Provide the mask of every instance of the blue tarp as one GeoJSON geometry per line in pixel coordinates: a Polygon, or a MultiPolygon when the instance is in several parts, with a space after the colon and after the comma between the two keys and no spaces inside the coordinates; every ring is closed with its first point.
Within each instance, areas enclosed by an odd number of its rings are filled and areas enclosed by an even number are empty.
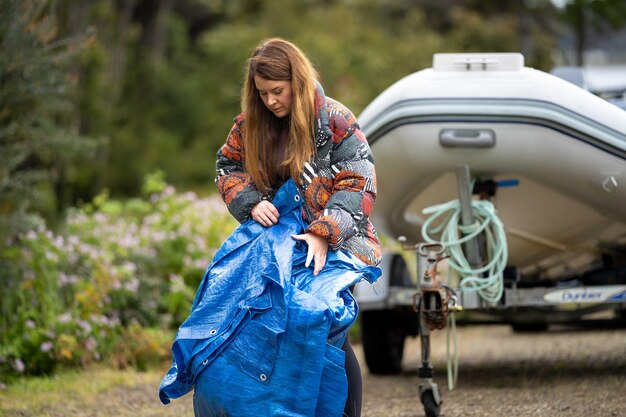
{"type": "Polygon", "coordinates": [[[380,276],[380,269],[366,264],[347,252],[329,250],[326,267],[315,277],[312,266],[305,268],[307,249],[306,243],[293,240],[290,235],[303,233],[306,227],[302,217],[302,199],[293,180],[289,180],[278,191],[273,201],[280,214],[279,223],[266,229],[253,220],[243,223],[226,241],[216,254],[198,289],[189,318],[181,325],[172,348],[174,363],[160,385],[159,396],[164,405],[196,388],[194,403],[198,416],[214,416],[220,410],[234,417],[255,416],[341,416],[347,394],[344,354],[340,348],[350,327],[356,319],[358,307],[348,288],[363,279],[373,282],[380,276]]]}

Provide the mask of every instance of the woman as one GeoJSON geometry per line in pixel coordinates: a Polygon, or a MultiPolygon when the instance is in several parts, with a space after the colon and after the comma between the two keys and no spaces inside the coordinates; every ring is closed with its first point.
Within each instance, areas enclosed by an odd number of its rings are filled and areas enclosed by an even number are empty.
{"type": "MultiPolygon", "coordinates": [[[[287,260],[290,283],[304,292],[291,293],[289,287],[282,290],[291,305],[300,303],[298,312],[291,306],[284,306],[284,315],[290,317],[300,315],[304,304],[312,311],[307,296],[328,293],[335,298],[340,291],[331,286],[344,285],[339,300],[322,298],[324,306],[337,307],[333,314],[337,317],[343,315],[347,319],[326,329],[321,321],[310,320],[303,328],[311,345],[316,343],[311,327],[325,328],[322,338],[338,344],[345,353],[341,355],[348,381],[346,401],[342,408],[345,416],[359,416],[361,407],[361,379],[360,368],[348,339],[346,323],[351,324],[356,315],[356,306],[346,288],[364,278],[374,281],[380,273],[374,266],[380,262],[380,244],[369,218],[376,194],[373,158],[366,139],[359,129],[356,119],[343,104],[325,96],[311,63],[296,46],[285,40],[274,38],[261,43],[250,58],[242,92],[242,110],[217,156],[217,187],[230,212],[245,228],[227,246],[229,256],[240,252],[243,244],[254,245],[245,253],[263,253],[254,258],[256,275],[281,275],[280,271],[272,273],[261,272],[278,262],[266,260],[294,250],[293,257],[287,260]],[[254,225],[260,225],[268,234],[260,241],[252,240],[261,233],[254,225]],[[290,230],[287,226],[299,222],[304,226],[290,230]],[[303,267],[298,267],[299,251],[302,251],[303,267]],[[312,266],[315,282],[307,277],[312,266]],[[289,203],[292,194],[298,203],[289,203]]],[[[303,361],[299,368],[306,368],[309,376],[318,371],[323,387],[314,388],[322,393],[310,403],[316,415],[333,415],[332,396],[323,396],[324,391],[341,379],[324,378],[332,367],[309,369],[306,363],[315,353],[302,354],[307,348],[309,352],[322,352],[320,358],[327,360],[339,357],[332,347],[318,350],[305,346],[296,347],[300,341],[288,338],[300,324],[287,322],[279,326],[274,323],[256,327],[264,335],[261,342],[279,362],[271,372],[276,382],[282,377],[281,356],[303,361]],[[267,348],[266,338],[277,341],[267,348]]],[[[251,364],[241,364],[241,356],[251,355],[250,350],[236,347],[242,333],[238,333],[235,346],[224,350],[227,361],[222,362],[219,353],[208,357],[202,363],[218,358],[211,372],[203,372],[196,381],[195,415],[216,415],[220,406],[211,393],[226,387],[213,381],[240,378],[230,371],[221,371],[228,365],[246,371],[251,364]],[[229,350],[247,351],[234,359],[229,350]]],[[[213,294],[217,278],[208,279],[206,275],[194,302],[194,314],[198,306],[207,305],[207,293],[213,294]]],[[[289,399],[275,397],[279,409],[297,413],[289,399]]],[[[255,360],[256,369],[248,374],[259,375],[261,382],[268,383],[269,374],[257,370],[263,358],[255,360]]],[[[223,268],[228,273],[239,267],[243,277],[250,265],[232,263],[223,268]]],[[[254,277],[240,291],[241,296],[249,298],[250,288],[258,288],[254,277]]],[[[244,401],[257,404],[255,394],[250,394],[244,401]]],[[[216,277],[223,277],[218,264],[212,274],[216,277]]],[[[162,400],[171,394],[162,386],[162,400]]],[[[271,310],[277,310],[282,303],[274,301],[271,310]]],[[[254,317],[271,321],[265,313],[254,317]]],[[[307,384],[311,381],[303,378],[299,384],[307,384]]],[[[272,415],[281,413],[272,408],[272,415]]]]}
{"type": "Polygon", "coordinates": [[[230,211],[239,222],[252,218],[267,227],[277,223],[277,214],[271,203],[272,194],[285,179],[291,176],[299,186],[306,201],[306,218],[311,224],[306,234],[298,237],[309,244],[317,273],[323,268],[326,251],[342,249],[352,253],[368,264],[377,264],[380,260],[380,245],[369,217],[376,196],[374,166],[371,152],[354,116],[342,104],[325,96],[321,86],[316,82],[317,74],[307,58],[295,45],[280,39],[270,39],[257,48],[250,59],[242,94],[242,107],[244,112],[237,117],[225,143],[218,152],[216,181],[220,192],[230,211]]]}

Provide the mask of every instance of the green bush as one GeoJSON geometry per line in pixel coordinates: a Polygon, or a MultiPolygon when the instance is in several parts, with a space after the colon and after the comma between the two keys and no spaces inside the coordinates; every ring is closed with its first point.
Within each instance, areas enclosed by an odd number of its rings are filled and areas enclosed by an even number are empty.
{"type": "Polygon", "coordinates": [[[119,367],[131,364],[144,367],[152,350],[156,358],[162,356],[154,346],[163,333],[153,329],[175,329],[189,313],[195,291],[215,252],[236,225],[217,195],[202,199],[193,193],[179,193],[158,173],[147,177],[144,186],[144,197],[121,202],[109,199],[106,193],[97,196],[94,201],[70,212],[62,233],[55,234],[44,226],[20,236],[0,254],[7,259],[11,270],[0,296],[2,306],[0,328],[0,375],[25,373],[30,374],[49,373],[58,365],[82,365],[111,358],[119,367]]]}

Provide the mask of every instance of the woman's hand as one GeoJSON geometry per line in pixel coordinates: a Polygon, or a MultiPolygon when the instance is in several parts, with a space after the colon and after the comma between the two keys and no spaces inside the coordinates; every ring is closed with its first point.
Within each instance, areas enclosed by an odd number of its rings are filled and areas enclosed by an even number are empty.
{"type": "Polygon", "coordinates": [[[274,205],[270,201],[262,200],[252,208],[250,214],[253,219],[265,227],[269,227],[276,224],[280,216],[278,211],[274,205]]]}
{"type": "Polygon", "coordinates": [[[304,233],[306,234],[292,235],[293,240],[305,241],[308,245],[308,251],[305,266],[308,268],[312,260],[314,260],[314,275],[317,275],[325,265],[328,251],[328,243],[324,238],[312,233],[304,233]]]}

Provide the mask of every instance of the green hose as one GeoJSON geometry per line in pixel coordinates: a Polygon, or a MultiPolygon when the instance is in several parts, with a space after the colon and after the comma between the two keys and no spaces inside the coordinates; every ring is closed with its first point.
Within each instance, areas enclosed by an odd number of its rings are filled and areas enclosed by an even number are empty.
{"type": "Polygon", "coordinates": [[[472,206],[475,222],[467,227],[460,224],[461,214],[461,206],[459,200],[453,200],[449,202],[429,207],[423,210],[423,214],[430,214],[422,227],[422,238],[429,243],[441,243],[445,248],[449,256],[448,265],[459,273],[462,278],[459,285],[462,291],[477,291],[482,299],[493,305],[501,299],[503,292],[503,273],[507,263],[508,255],[506,237],[503,225],[497,216],[496,211],[492,203],[487,200],[472,200],[472,206]],[[471,267],[462,250],[462,245],[482,233],[484,235],[486,244],[485,265],[481,267],[471,267]],[[448,216],[435,228],[433,223],[444,215],[448,216]],[[441,237],[437,240],[430,236],[439,233],[441,237]]]}
{"type": "Polygon", "coordinates": [[[447,379],[449,392],[455,388],[458,377],[458,368],[459,360],[457,344],[455,314],[449,314],[448,319],[446,345],[447,367],[447,379]],[[452,344],[452,352],[451,349],[451,342],[452,344]]]}

